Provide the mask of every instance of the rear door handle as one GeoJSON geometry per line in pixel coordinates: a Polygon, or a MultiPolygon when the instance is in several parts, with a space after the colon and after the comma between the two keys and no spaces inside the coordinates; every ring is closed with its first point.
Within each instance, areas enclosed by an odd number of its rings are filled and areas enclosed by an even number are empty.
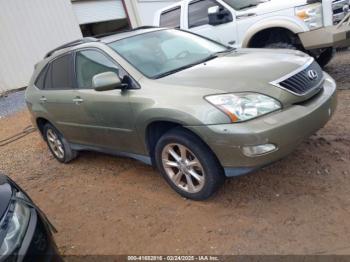
{"type": "Polygon", "coordinates": [[[82,98],[78,97],[77,97],[73,99],[73,102],[78,105],[79,104],[83,103],[84,101],[82,98]]]}
{"type": "Polygon", "coordinates": [[[43,103],[47,102],[47,98],[43,96],[40,98],[40,102],[43,103]]]}

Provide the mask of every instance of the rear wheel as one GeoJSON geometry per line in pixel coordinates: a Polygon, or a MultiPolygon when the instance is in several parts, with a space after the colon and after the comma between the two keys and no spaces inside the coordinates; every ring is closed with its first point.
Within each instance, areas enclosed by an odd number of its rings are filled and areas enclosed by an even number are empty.
{"type": "Polygon", "coordinates": [[[194,200],[205,200],[214,194],[224,182],[225,178],[223,170],[216,157],[203,141],[185,129],[177,128],[170,131],[161,137],[156,146],[155,153],[156,163],[163,176],[171,187],[182,196],[194,200]]]}
{"type": "Polygon", "coordinates": [[[45,125],[44,130],[44,136],[50,150],[53,155],[56,159],[62,163],[67,163],[71,161],[77,157],[77,152],[71,149],[70,145],[69,144],[66,139],[62,136],[58,130],[50,124],[49,123],[45,125]]]}

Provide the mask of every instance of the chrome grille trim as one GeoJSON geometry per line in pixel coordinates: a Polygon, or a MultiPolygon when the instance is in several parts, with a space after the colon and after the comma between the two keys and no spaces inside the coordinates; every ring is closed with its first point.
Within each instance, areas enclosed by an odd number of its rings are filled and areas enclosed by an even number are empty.
{"type": "Polygon", "coordinates": [[[303,96],[308,94],[315,90],[322,88],[324,81],[324,76],[323,72],[321,68],[314,59],[315,58],[311,58],[305,65],[290,73],[286,75],[281,78],[270,83],[271,84],[291,93],[297,96],[303,96]],[[315,70],[318,74],[319,78],[316,80],[310,80],[306,75],[309,70],[315,70]]]}

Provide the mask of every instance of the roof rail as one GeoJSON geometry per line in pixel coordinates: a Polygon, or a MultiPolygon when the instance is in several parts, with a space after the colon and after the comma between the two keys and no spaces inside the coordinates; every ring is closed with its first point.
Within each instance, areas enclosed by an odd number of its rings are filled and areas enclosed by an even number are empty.
{"type": "Polygon", "coordinates": [[[151,29],[160,28],[158,26],[154,26],[146,25],[147,26],[142,26],[131,29],[134,30],[138,30],[147,29],[151,29]]]}
{"type": "Polygon", "coordinates": [[[104,33],[96,35],[93,36],[98,39],[100,38],[107,37],[113,35],[115,35],[123,33],[131,32],[136,30],[149,29],[161,28],[157,26],[142,26],[138,27],[130,29],[123,30],[111,32],[104,33]]]}
{"type": "Polygon", "coordinates": [[[70,42],[69,42],[54,49],[50,51],[46,54],[44,58],[47,58],[51,56],[55,52],[65,48],[71,47],[82,44],[86,43],[95,42],[99,42],[100,40],[96,38],[92,37],[87,37],[80,39],[70,42]]]}

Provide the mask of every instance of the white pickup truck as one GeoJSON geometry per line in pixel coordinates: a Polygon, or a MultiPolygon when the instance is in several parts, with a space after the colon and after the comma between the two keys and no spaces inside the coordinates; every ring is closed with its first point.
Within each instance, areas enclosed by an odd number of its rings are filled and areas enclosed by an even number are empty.
{"type": "Polygon", "coordinates": [[[224,0],[184,0],[158,11],[155,16],[154,24],[157,26],[181,28],[207,37],[228,45],[235,47],[268,48],[283,48],[296,49],[306,52],[314,57],[322,67],[327,65],[333,57],[335,48],[350,46],[350,14],[349,10],[350,0],[224,0]]]}

